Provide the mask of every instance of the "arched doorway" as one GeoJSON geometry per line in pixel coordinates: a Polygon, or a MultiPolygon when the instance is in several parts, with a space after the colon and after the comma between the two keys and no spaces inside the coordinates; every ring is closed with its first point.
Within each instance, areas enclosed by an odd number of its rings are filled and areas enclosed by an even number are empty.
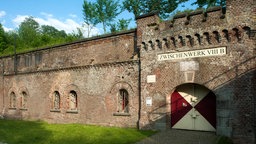
{"type": "Polygon", "coordinates": [[[172,128],[181,129],[193,130],[210,131],[216,131],[216,97],[213,92],[212,92],[207,88],[198,84],[188,83],[189,84],[184,84],[177,87],[173,93],[171,95],[171,126],[172,128]]]}

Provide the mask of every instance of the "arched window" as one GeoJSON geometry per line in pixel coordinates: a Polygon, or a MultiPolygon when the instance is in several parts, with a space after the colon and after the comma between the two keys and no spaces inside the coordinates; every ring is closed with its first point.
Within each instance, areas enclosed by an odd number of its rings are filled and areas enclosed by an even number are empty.
{"type": "Polygon", "coordinates": [[[118,110],[119,108],[118,112],[122,112],[127,113],[129,112],[128,103],[129,105],[129,98],[127,90],[124,89],[120,89],[119,92],[118,103],[119,101],[119,106],[118,110]]]}
{"type": "Polygon", "coordinates": [[[74,91],[70,91],[69,96],[69,110],[77,110],[77,93],[74,91]]]}
{"type": "Polygon", "coordinates": [[[61,109],[60,108],[60,95],[58,91],[55,91],[52,98],[52,109],[57,110],[61,109]]]}
{"type": "Polygon", "coordinates": [[[27,100],[28,96],[26,92],[23,91],[21,94],[20,107],[23,108],[27,108],[27,100]]]}
{"type": "Polygon", "coordinates": [[[16,108],[16,94],[13,92],[11,92],[10,95],[10,108],[16,108]]]}

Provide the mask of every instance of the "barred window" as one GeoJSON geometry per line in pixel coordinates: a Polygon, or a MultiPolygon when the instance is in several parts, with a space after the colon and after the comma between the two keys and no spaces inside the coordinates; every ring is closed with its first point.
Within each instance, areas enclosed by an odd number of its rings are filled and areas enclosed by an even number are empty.
{"type": "Polygon", "coordinates": [[[129,98],[127,90],[123,89],[120,89],[119,92],[118,102],[119,104],[118,112],[122,112],[127,113],[129,112],[129,107],[128,106],[129,102],[129,98]]]}

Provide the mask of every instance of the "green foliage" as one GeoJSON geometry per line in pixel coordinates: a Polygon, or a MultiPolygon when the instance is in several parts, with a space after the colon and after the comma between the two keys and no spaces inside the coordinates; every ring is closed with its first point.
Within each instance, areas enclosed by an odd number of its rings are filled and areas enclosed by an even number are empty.
{"type": "Polygon", "coordinates": [[[0,24],[0,52],[2,52],[9,46],[7,44],[7,40],[6,35],[1,23],[0,24]]]}
{"type": "Polygon", "coordinates": [[[125,129],[113,127],[91,126],[79,124],[49,124],[42,122],[23,121],[15,120],[0,120],[0,142],[11,144],[71,144],[69,143],[78,144],[129,144],[134,143],[154,134],[154,131],[140,131],[136,129],[127,128],[125,129]]]}
{"type": "Polygon", "coordinates": [[[110,26],[111,22],[124,10],[120,9],[119,1],[113,0],[97,0],[96,4],[95,2],[95,7],[97,11],[97,15],[96,16],[99,22],[102,23],[103,27],[104,33],[106,33],[106,27],[109,26],[110,26]]]}
{"type": "Polygon", "coordinates": [[[141,0],[124,0],[123,3],[123,5],[124,9],[125,9],[129,12],[133,13],[135,16],[136,17],[140,16],[143,12],[141,11],[143,11],[142,6],[142,4],[141,0]]]}
{"type": "MultiPolygon", "coordinates": [[[[109,26],[111,27],[111,31],[115,31],[115,25],[113,25],[113,22],[118,15],[124,10],[120,8],[119,1],[113,0],[98,0],[94,3],[88,2],[85,0],[84,0],[83,9],[84,20],[87,25],[88,29],[88,33],[92,27],[99,23],[101,23],[103,26],[104,33],[106,33],[106,29],[108,25],[109,26]]],[[[88,34],[89,37],[89,33],[88,34]]]]}
{"type": "Polygon", "coordinates": [[[119,19],[118,25],[118,29],[121,31],[124,30],[128,30],[128,26],[131,20],[132,19],[125,20],[127,19],[119,19]]]}
{"type": "Polygon", "coordinates": [[[31,47],[36,47],[40,45],[39,33],[40,27],[39,23],[36,22],[33,18],[34,17],[29,17],[25,19],[20,25],[18,30],[19,38],[20,38],[23,45],[26,46],[24,45],[31,47]]]}
{"type": "Polygon", "coordinates": [[[226,0],[198,0],[193,4],[197,4],[199,7],[203,7],[206,6],[207,8],[213,6],[224,6],[222,7],[226,6],[226,0]]]}
{"type": "Polygon", "coordinates": [[[87,37],[91,36],[90,35],[91,30],[95,25],[99,23],[99,21],[97,17],[97,12],[95,3],[88,2],[87,0],[84,0],[83,7],[83,11],[84,21],[87,27],[87,33],[88,33],[87,37]]]}
{"type": "Polygon", "coordinates": [[[144,10],[144,13],[147,13],[155,11],[159,12],[159,14],[162,18],[166,18],[167,17],[167,13],[170,13],[178,7],[178,2],[175,0],[148,0],[150,1],[146,0],[141,0],[143,1],[142,6],[144,10]]]}
{"type": "Polygon", "coordinates": [[[127,19],[119,19],[116,25],[114,22],[114,24],[110,24],[110,31],[112,32],[121,31],[128,30],[128,26],[131,20],[132,19],[125,20],[127,19]]]}
{"type": "Polygon", "coordinates": [[[128,11],[133,13],[135,16],[136,17],[140,15],[145,14],[152,12],[158,12],[161,18],[165,19],[165,18],[169,17],[169,14],[175,10],[178,6],[181,3],[188,0],[124,0],[123,3],[124,8],[128,10],[128,11]]]}
{"type": "Polygon", "coordinates": [[[55,38],[60,37],[64,37],[64,39],[67,35],[64,30],[60,31],[55,28],[55,27],[47,25],[42,25],[41,28],[41,34],[43,35],[47,35],[47,36],[55,38]]]}
{"type": "Polygon", "coordinates": [[[58,30],[54,27],[48,25],[44,25],[40,26],[39,23],[36,22],[33,17],[28,17],[22,22],[17,30],[18,31],[14,31],[4,32],[4,31],[1,24],[0,25],[0,51],[1,55],[9,55],[14,54],[14,48],[18,53],[20,52],[24,52],[35,49],[35,48],[39,48],[56,45],[64,43],[69,42],[75,41],[80,39],[83,38],[82,30],[78,29],[78,33],[74,33],[68,34],[63,30],[58,30]]]}
{"type": "MultiPolygon", "coordinates": [[[[170,14],[171,13],[175,10],[176,10],[179,5],[183,3],[189,1],[187,0],[124,0],[123,3],[123,7],[128,11],[134,14],[135,16],[136,17],[140,15],[145,14],[152,12],[158,12],[161,18],[164,19],[168,18],[170,14]]],[[[194,4],[198,5],[198,7],[202,7],[207,6],[205,7],[216,6],[225,6],[226,4],[226,0],[197,0],[194,4]]]]}

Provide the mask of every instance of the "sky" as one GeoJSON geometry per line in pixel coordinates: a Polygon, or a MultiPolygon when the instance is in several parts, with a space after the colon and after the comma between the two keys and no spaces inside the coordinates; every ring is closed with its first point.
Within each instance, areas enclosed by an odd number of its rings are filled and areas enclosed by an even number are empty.
{"type": "MultiPolygon", "coordinates": [[[[54,27],[59,30],[64,30],[68,33],[77,32],[77,28],[82,28],[83,20],[82,6],[84,0],[0,0],[0,23],[2,24],[5,31],[16,30],[20,24],[27,17],[31,16],[41,25],[49,25],[54,27]]],[[[122,18],[126,19],[130,19],[130,18],[134,19],[134,15],[128,12],[129,11],[125,11],[119,15],[117,19],[122,18]]],[[[92,31],[91,35],[98,35],[103,33],[103,29],[101,25],[97,25],[92,31]]],[[[135,21],[132,21],[129,26],[129,28],[135,28],[136,26],[135,21]]],[[[186,7],[191,6],[191,1],[195,0],[191,0],[186,6],[180,7],[181,9],[186,7]]],[[[84,32],[85,37],[86,36],[86,32],[84,32]]],[[[85,27],[83,31],[86,31],[85,27]]],[[[91,0],[94,1],[96,0],[91,0]]]]}

